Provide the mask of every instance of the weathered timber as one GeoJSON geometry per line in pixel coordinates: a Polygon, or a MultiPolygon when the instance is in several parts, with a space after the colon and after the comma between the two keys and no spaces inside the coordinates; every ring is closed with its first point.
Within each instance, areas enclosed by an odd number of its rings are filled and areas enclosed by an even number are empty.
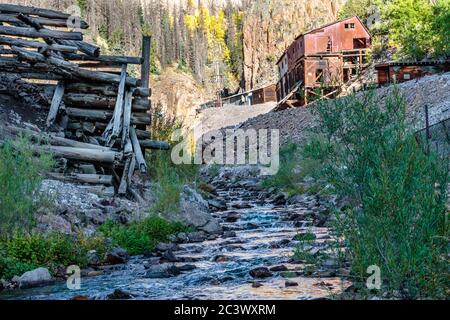
{"type": "Polygon", "coordinates": [[[140,58],[125,56],[118,56],[102,55],[95,57],[96,56],[91,56],[80,54],[68,54],[64,57],[69,60],[82,61],[87,61],[91,62],[94,61],[101,62],[107,64],[114,65],[118,65],[120,66],[124,64],[138,64],[142,63],[140,58]]]}
{"type": "Polygon", "coordinates": [[[139,142],[137,136],[136,132],[134,127],[130,127],[130,136],[133,147],[134,153],[136,157],[136,161],[138,165],[139,169],[142,173],[146,173],[147,169],[147,165],[144,158],[139,142]]]}
{"type": "Polygon", "coordinates": [[[136,161],[134,154],[132,154],[126,160],[121,180],[118,190],[118,194],[122,195],[126,194],[127,189],[131,182],[131,177],[134,172],[136,161]]]}
{"type": "Polygon", "coordinates": [[[60,146],[37,146],[36,149],[40,151],[45,151],[50,153],[57,157],[62,157],[67,159],[83,161],[89,162],[110,163],[119,163],[122,159],[122,153],[113,151],[99,150],[97,149],[79,148],[60,146]]]}
{"type": "Polygon", "coordinates": [[[48,173],[48,174],[51,178],[67,182],[72,182],[92,184],[100,184],[110,186],[112,185],[113,179],[112,175],[87,174],[73,173],[69,175],[65,175],[58,173],[48,173]]]}
{"type": "Polygon", "coordinates": [[[150,70],[150,55],[151,41],[151,37],[149,36],[144,36],[142,42],[142,55],[141,76],[141,86],[145,88],[149,88],[150,70]]]}
{"type": "Polygon", "coordinates": [[[7,13],[15,13],[19,14],[20,13],[25,14],[54,19],[67,19],[71,16],[69,14],[53,10],[47,9],[38,8],[29,6],[16,5],[12,4],[0,4],[0,12],[7,13]]]}
{"type": "Polygon", "coordinates": [[[61,104],[64,93],[64,84],[61,82],[59,82],[55,90],[52,100],[49,112],[47,118],[46,123],[47,127],[51,126],[54,122],[57,116],[60,105],[61,104]]]}
{"type": "Polygon", "coordinates": [[[170,149],[170,145],[169,143],[164,141],[146,140],[139,140],[139,143],[141,147],[147,149],[164,150],[168,150],[170,149]]]}
{"type": "Polygon", "coordinates": [[[119,136],[122,129],[122,118],[124,106],[125,81],[127,74],[127,66],[126,64],[122,66],[121,73],[121,80],[119,84],[118,91],[113,116],[105,131],[102,136],[106,141],[108,146],[113,146],[115,139],[119,136]]]}
{"type": "MultiPolygon", "coordinates": [[[[63,72],[67,77],[79,77],[87,79],[92,81],[96,81],[110,83],[120,83],[121,79],[121,76],[116,75],[108,73],[81,69],[76,65],[72,63],[52,56],[46,57],[40,53],[28,51],[17,47],[12,45],[12,49],[16,51],[20,59],[32,62],[34,63],[39,62],[44,62],[52,65],[59,68],[59,72],[63,72]]],[[[131,77],[126,77],[125,83],[130,86],[133,87],[137,86],[137,80],[131,77]]]]}
{"type": "Polygon", "coordinates": [[[132,96],[133,92],[130,90],[128,90],[125,95],[124,109],[123,114],[123,119],[122,142],[122,146],[124,146],[128,138],[129,140],[129,133],[131,122],[132,100],[132,96]]]}
{"type": "MultiPolygon", "coordinates": [[[[97,110],[74,108],[66,108],[66,111],[69,116],[73,118],[80,119],[89,120],[87,121],[109,122],[113,115],[113,111],[107,110],[97,110]]],[[[149,114],[145,113],[132,113],[131,118],[131,125],[149,125],[151,122],[151,118],[149,114]]]]}
{"type": "Polygon", "coordinates": [[[20,27],[0,26],[0,34],[12,36],[19,36],[33,38],[47,38],[58,39],[79,40],[83,40],[83,35],[79,32],[72,32],[60,31],[54,30],[42,29],[38,31],[33,28],[20,27]]]}
{"type": "Polygon", "coordinates": [[[100,55],[100,49],[99,47],[89,43],[83,41],[63,40],[58,40],[60,43],[69,46],[77,47],[79,51],[80,51],[88,55],[90,58],[97,57],[100,55]]]}
{"type": "MultiPolygon", "coordinates": [[[[103,109],[101,108],[111,109],[115,106],[116,102],[116,97],[107,96],[88,93],[87,94],[79,93],[69,93],[64,96],[64,100],[67,106],[95,108],[103,109]]],[[[133,111],[146,111],[150,109],[150,103],[148,99],[135,99],[131,101],[133,111]]]]}
{"type": "Polygon", "coordinates": [[[72,46],[68,46],[56,44],[49,45],[47,44],[42,42],[32,41],[27,40],[18,38],[0,37],[0,44],[5,44],[5,45],[21,47],[31,48],[35,48],[43,50],[50,50],[64,52],[76,52],[77,48],[72,46]]]}
{"type": "Polygon", "coordinates": [[[79,148],[93,149],[97,150],[112,151],[110,148],[98,145],[87,143],[82,142],[52,135],[51,134],[35,132],[30,130],[12,126],[8,126],[4,128],[8,132],[14,135],[19,135],[21,134],[30,137],[34,141],[38,142],[47,143],[54,146],[61,146],[79,148]]]}
{"type": "Polygon", "coordinates": [[[151,88],[137,87],[136,89],[135,87],[134,94],[135,96],[148,97],[151,95],[151,88]]]}
{"type": "Polygon", "coordinates": [[[100,94],[104,96],[116,96],[117,92],[117,86],[111,85],[98,85],[79,82],[74,82],[67,84],[66,89],[67,92],[81,93],[96,94],[100,94]]]}
{"type": "MultiPolygon", "coordinates": [[[[68,23],[67,19],[53,19],[41,17],[33,17],[33,19],[37,21],[40,25],[45,26],[68,28],[68,23]]],[[[0,22],[5,22],[19,26],[20,26],[24,25],[22,21],[21,20],[17,18],[17,15],[11,14],[0,14],[0,22]]],[[[80,20],[80,29],[88,29],[89,27],[88,23],[84,20],[80,20]]]]}

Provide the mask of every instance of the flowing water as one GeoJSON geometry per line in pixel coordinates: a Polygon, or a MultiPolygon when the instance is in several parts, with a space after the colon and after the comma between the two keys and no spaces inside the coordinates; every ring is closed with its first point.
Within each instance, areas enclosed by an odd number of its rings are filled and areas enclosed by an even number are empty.
{"type": "Polygon", "coordinates": [[[80,295],[95,299],[103,299],[117,288],[129,293],[137,299],[309,299],[329,296],[342,290],[344,283],[338,278],[329,277],[321,278],[301,276],[306,264],[298,263],[290,263],[297,241],[293,240],[294,236],[301,232],[313,232],[316,236],[314,247],[322,249],[330,238],[328,228],[313,227],[307,217],[307,207],[301,204],[277,206],[257,199],[259,193],[242,188],[229,188],[217,191],[227,202],[229,210],[215,213],[216,218],[221,219],[224,230],[234,231],[236,236],[222,237],[202,242],[179,244],[177,250],[173,252],[180,262],[161,264],[166,265],[187,266],[190,270],[194,264],[196,269],[181,272],[179,275],[166,278],[149,278],[146,273],[154,266],[160,266],[159,257],[149,257],[137,256],[130,259],[127,264],[110,266],[103,275],[92,277],[83,277],[80,290],[68,290],[65,281],[51,286],[22,290],[16,290],[1,294],[0,298],[27,299],[69,299],[80,295]],[[283,273],[273,271],[273,276],[263,279],[253,279],[249,273],[252,269],[263,266],[269,268],[283,264],[291,271],[288,279],[283,277],[283,273]],[[298,282],[298,286],[286,287],[286,280],[298,282]],[[255,282],[263,285],[256,288],[255,282]]]}

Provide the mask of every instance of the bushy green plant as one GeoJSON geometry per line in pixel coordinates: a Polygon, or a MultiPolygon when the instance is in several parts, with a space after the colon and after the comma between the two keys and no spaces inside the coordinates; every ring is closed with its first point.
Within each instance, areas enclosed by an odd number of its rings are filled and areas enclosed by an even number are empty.
{"type": "Polygon", "coordinates": [[[94,238],[97,240],[82,241],[77,237],[55,233],[47,234],[40,234],[28,235],[17,233],[0,240],[0,278],[10,279],[14,274],[19,276],[25,272],[40,267],[46,267],[53,271],[59,266],[68,266],[74,264],[82,267],[86,266],[87,251],[93,249],[89,244],[96,243],[95,249],[101,250],[104,245],[104,240],[99,238],[94,238]]]}
{"type": "Polygon", "coordinates": [[[43,173],[51,168],[53,164],[51,156],[43,153],[38,156],[34,155],[33,149],[29,140],[25,138],[21,138],[16,140],[5,143],[0,149],[0,235],[12,234],[16,229],[24,229],[29,230],[32,225],[33,219],[33,211],[37,203],[37,191],[43,178],[43,173]]]}
{"type": "Polygon", "coordinates": [[[123,247],[131,254],[141,254],[152,251],[158,242],[167,241],[167,237],[172,234],[183,231],[186,231],[186,227],[179,223],[170,222],[156,216],[151,216],[141,221],[137,221],[125,226],[109,221],[102,225],[99,230],[106,236],[111,238],[114,244],[123,247]]]}
{"type": "Polygon", "coordinates": [[[315,160],[317,165],[311,174],[324,178],[326,183],[332,184],[336,191],[352,200],[355,206],[342,214],[338,214],[338,233],[348,250],[356,280],[363,285],[367,276],[366,271],[370,265],[379,265],[384,286],[391,290],[397,290],[410,297],[429,295],[437,297],[444,296],[448,284],[447,255],[449,235],[449,227],[446,210],[448,175],[448,161],[431,154],[427,155],[417,143],[412,133],[408,131],[406,124],[406,104],[397,90],[393,90],[382,104],[373,91],[367,92],[363,98],[350,97],[316,105],[314,110],[322,123],[319,132],[304,149],[304,157],[315,160]]]}

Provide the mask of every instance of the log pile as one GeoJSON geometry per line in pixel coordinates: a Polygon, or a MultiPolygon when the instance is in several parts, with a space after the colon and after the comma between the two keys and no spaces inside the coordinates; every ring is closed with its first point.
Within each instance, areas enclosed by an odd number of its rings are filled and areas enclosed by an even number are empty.
{"type": "Polygon", "coordinates": [[[73,17],[65,13],[47,9],[7,4],[0,4],[0,74],[8,74],[41,87],[53,97],[47,102],[48,112],[45,133],[9,126],[5,130],[12,135],[26,134],[36,142],[36,152],[47,151],[53,154],[61,165],[57,171],[51,174],[53,178],[77,182],[114,185],[119,194],[135,194],[135,190],[131,190],[130,178],[136,169],[145,174],[147,167],[145,159],[145,149],[169,149],[168,143],[149,140],[150,136],[146,129],[151,120],[149,111],[151,107],[150,100],[151,91],[149,86],[150,54],[150,37],[143,37],[142,57],[113,56],[101,55],[98,47],[83,40],[83,30],[88,28],[88,23],[78,18],[78,30],[71,30],[68,23],[73,17]],[[141,79],[130,76],[127,69],[130,64],[141,66],[141,79]]]}

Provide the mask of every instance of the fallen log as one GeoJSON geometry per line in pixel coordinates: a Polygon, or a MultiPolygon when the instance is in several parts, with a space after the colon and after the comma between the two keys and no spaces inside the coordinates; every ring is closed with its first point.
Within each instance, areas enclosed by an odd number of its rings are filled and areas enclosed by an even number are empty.
{"type": "Polygon", "coordinates": [[[33,28],[20,27],[0,26],[0,33],[5,35],[23,37],[36,38],[40,38],[49,39],[47,38],[56,39],[81,40],[83,40],[83,35],[79,32],[72,32],[42,29],[38,31],[33,28]]]}
{"type": "Polygon", "coordinates": [[[121,180],[118,190],[118,195],[122,195],[126,194],[128,187],[131,183],[131,179],[132,175],[134,172],[136,161],[134,154],[132,154],[126,160],[121,180]]]}

